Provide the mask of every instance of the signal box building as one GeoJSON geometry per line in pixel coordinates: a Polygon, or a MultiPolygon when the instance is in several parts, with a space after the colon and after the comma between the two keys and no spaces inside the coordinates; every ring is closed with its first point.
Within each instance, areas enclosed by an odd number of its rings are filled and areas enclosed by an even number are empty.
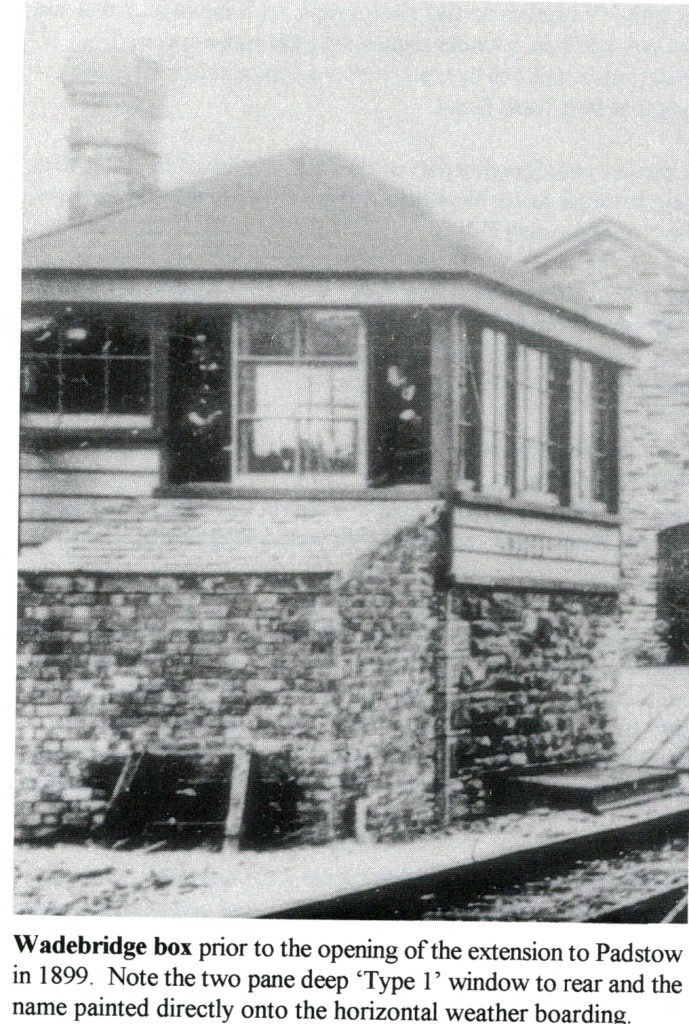
{"type": "MultiPolygon", "coordinates": [[[[382,839],[406,835],[484,810],[495,773],[606,759],[613,745],[602,697],[613,669],[620,594],[624,481],[620,477],[620,404],[642,342],[530,273],[501,267],[452,226],[434,219],[422,203],[328,152],[298,150],[241,165],[201,185],[140,197],[101,215],[76,204],[78,220],[25,245],[24,299],[21,612],[17,826],[24,837],[80,831],[99,823],[121,767],[146,756],[153,776],[167,757],[207,765],[206,783],[247,752],[290,801],[290,833],[318,841],[364,828],[382,839]]],[[[117,157],[136,181],[136,163],[123,143],[117,157]]],[[[97,168],[98,146],[81,146],[97,168]]]]}

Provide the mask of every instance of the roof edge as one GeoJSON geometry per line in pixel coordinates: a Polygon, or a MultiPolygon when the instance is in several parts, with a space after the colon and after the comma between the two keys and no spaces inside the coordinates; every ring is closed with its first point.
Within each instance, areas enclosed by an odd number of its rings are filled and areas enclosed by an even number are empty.
{"type": "Polygon", "coordinates": [[[210,271],[149,270],[141,271],[129,268],[125,270],[90,270],[26,269],[21,272],[24,279],[59,278],[78,278],[94,280],[104,277],[126,280],[135,278],[148,280],[165,279],[207,280],[252,279],[283,280],[287,279],[304,280],[334,279],[343,280],[412,280],[416,279],[468,281],[515,298],[530,306],[545,309],[571,322],[582,324],[608,336],[615,338],[636,349],[644,349],[652,346],[655,341],[625,331],[576,309],[571,309],[557,302],[492,277],[487,273],[476,270],[466,269],[455,272],[445,271],[392,271],[388,272],[344,271],[331,271],[326,274],[318,271],[210,271]]]}

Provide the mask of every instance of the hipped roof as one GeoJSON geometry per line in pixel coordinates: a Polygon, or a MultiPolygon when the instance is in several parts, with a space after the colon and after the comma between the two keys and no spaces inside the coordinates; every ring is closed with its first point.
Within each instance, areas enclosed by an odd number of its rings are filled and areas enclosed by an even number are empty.
{"type": "Polygon", "coordinates": [[[66,226],[25,241],[23,267],[28,273],[168,275],[447,275],[473,279],[516,295],[524,296],[560,313],[582,319],[634,344],[640,341],[607,324],[570,291],[546,282],[527,268],[512,267],[457,226],[435,216],[423,201],[335,154],[317,149],[296,149],[232,166],[213,178],[169,191],[102,217],[66,226]]]}

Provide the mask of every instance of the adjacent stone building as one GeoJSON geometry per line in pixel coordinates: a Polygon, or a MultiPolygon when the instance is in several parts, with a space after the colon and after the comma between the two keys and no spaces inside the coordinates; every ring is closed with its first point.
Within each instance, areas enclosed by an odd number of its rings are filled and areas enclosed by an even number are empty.
{"type": "MultiPolygon", "coordinates": [[[[526,265],[547,280],[571,288],[573,293],[585,297],[601,315],[653,341],[640,360],[639,371],[629,378],[620,413],[625,425],[625,442],[621,454],[625,492],[626,524],[624,528],[623,561],[625,620],[625,646],[629,656],[646,661],[687,660],[687,638],[681,640],[675,624],[672,628],[672,639],[667,649],[667,599],[661,580],[669,576],[658,563],[660,533],[689,521],[689,264],[659,245],[618,222],[602,219],[527,259],[526,265]]],[[[689,609],[683,606],[670,614],[674,622],[680,615],[689,620],[689,609]]]]}

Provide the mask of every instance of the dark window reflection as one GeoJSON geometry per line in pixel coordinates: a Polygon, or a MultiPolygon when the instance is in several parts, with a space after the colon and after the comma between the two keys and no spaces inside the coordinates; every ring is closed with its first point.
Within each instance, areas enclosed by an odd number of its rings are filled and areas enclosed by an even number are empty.
{"type": "Polygon", "coordinates": [[[22,347],[24,357],[22,375],[23,410],[30,413],[100,414],[127,414],[148,415],[151,410],[151,336],[150,321],[145,314],[77,310],[67,306],[54,309],[50,312],[25,316],[22,325],[22,347]]]}

